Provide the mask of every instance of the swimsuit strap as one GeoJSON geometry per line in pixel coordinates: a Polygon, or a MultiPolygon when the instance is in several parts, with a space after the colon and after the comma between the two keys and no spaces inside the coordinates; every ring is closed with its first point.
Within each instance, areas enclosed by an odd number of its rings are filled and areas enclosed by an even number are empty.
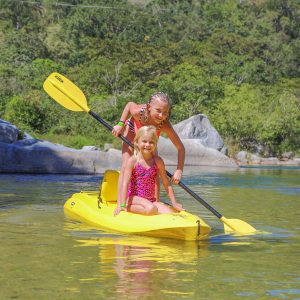
{"type": "Polygon", "coordinates": [[[129,130],[130,131],[135,134],[135,126],[132,120],[132,116],[131,118],[126,120],[126,125],[128,126],[129,130]]]}
{"type": "Polygon", "coordinates": [[[134,168],[137,168],[139,166],[148,172],[149,171],[153,168],[155,169],[153,170],[157,170],[158,168],[156,162],[154,158],[152,158],[152,165],[148,168],[144,166],[140,163],[138,162],[136,163],[134,168]]]}
{"type": "Polygon", "coordinates": [[[139,121],[142,122],[142,118],[144,119],[144,123],[148,123],[149,121],[149,114],[147,110],[147,104],[146,104],[144,105],[143,105],[139,112],[139,121]]]}

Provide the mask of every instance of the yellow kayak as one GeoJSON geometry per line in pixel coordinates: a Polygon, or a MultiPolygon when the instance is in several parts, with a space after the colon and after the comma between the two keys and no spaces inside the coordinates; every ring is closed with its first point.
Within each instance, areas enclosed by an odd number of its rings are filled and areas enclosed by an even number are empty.
{"type": "Polygon", "coordinates": [[[118,171],[110,170],[105,172],[100,191],[84,192],[77,193],[67,200],[64,206],[65,213],[72,218],[106,230],[128,234],[135,234],[155,237],[170,238],[184,240],[198,240],[205,239],[209,234],[211,229],[202,219],[197,216],[184,211],[167,214],[163,214],[148,216],[127,212],[121,211],[119,215],[114,216],[113,212],[117,205],[116,201],[118,171]]]}

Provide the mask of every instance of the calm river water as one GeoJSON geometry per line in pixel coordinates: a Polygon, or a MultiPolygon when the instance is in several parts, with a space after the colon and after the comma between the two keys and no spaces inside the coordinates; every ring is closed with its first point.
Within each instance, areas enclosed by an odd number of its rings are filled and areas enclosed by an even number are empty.
{"type": "Polygon", "coordinates": [[[283,169],[275,168],[209,169],[203,166],[193,170],[186,167],[183,182],[202,197],[227,218],[235,218],[242,219],[258,229],[260,233],[250,236],[236,236],[224,234],[222,223],[184,191],[176,186],[176,196],[187,210],[201,216],[212,228],[212,234],[208,240],[199,242],[185,242],[172,240],[120,235],[102,231],[73,221],[64,216],[63,205],[66,199],[79,190],[97,190],[102,176],[12,175],[0,175],[0,233],[1,237],[0,256],[0,299],[183,299],[300,299],[300,169],[294,168],[283,169]]]}

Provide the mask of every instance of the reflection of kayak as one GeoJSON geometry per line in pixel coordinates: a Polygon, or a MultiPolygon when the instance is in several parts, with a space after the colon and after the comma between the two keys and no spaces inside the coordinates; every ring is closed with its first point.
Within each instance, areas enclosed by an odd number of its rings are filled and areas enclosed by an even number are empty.
{"type": "Polygon", "coordinates": [[[176,262],[185,263],[190,263],[200,258],[208,256],[208,243],[204,242],[200,243],[195,243],[191,241],[186,241],[178,243],[178,241],[171,239],[164,239],[149,237],[143,237],[143,238],[131,235],[125,236],[102,236],[98,238],[81,239],[77,240],[82,247],[93,246],[99,246],[100,253],[99,256],[102,262],[111,260],[112,261],[122,258],[127,259],[129,254],[133,257],[135,261],[141,260],[145,261],[145,260],[170,263],[176,262]],[[121,253],[117,253],[120,249],[124,249],[121,253]]]}
{"type": "Polygon", "coordinates": [[[64,205],[64,209],[67,215],[78,220],[85,222],[91,225],[114,231],[123,233],[144,235],[156,237],[171,238],[185,240],[198,240],[206,238],[210,231],[210,227],[200,218],[185,211],[179,212],[175,212],[171,214],[162,214],[150,216],[145,216],[128,212],[120,212],[119,216],[114,216],[113,213],[116,206],[116,201],[110,199],[116,199],[117,187],[117,182],[118,172],[109,170],[105,173],[101,188],[101,194],[98,192],[82,192],[74,194],[64,205]]]}

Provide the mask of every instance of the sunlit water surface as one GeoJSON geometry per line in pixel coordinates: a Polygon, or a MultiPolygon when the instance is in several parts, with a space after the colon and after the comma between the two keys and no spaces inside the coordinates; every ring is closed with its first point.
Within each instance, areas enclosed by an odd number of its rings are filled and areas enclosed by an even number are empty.
{"type": "Polygon", "coordinates": [[[257,234],[249,236],[237,236],[224,234],[222,223],[205,208],[180,188],[175,187],[177,198],[187,210],[200,216],[212,227],[212,234],[208,240],[199,242],[186,242],[171,240],[112,234],[71,220],[64,216],[63,205],[67,198],[79,190],[97,190],[102,176],[14,175],[0,175],[0,232],[1,236],[0,257],[0,299],[300,299],[300,169],[294,168],[285,169],[275,168],[210,169],[202,167],[195,169],[185,169],[185,175],[183,182],[227,218],[236,218],[244,220],[259,230],[257,234]]]}

